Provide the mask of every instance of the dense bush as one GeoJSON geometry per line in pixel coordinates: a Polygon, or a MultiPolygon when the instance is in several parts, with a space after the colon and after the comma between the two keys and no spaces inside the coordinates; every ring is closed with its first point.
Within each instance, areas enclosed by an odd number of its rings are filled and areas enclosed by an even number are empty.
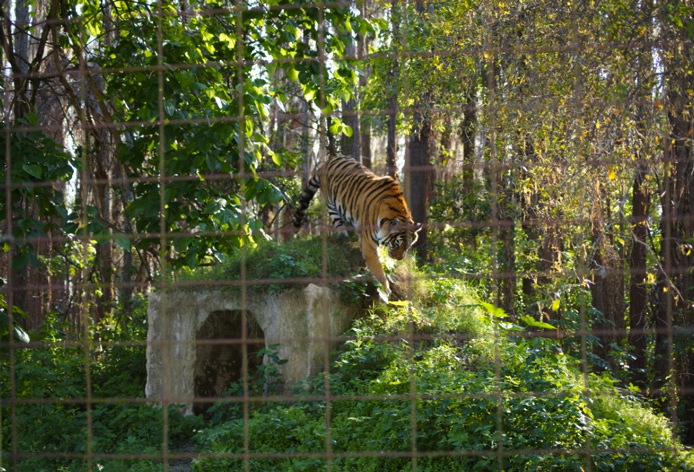
{"type": "Polygon", "coordinates": [[[171,449],[188,440],[199,419],[182,417],[174,406],[166,411],[144,402],[146,328],[144,324],[144,304],[139,299],[133,312],[119,313],[98,327],[101,343],[69,342],[57,315],[51,315],[41,332],[32,334],[32,343],[14,351],[13,371],[9,367],[9,359],[3,349],[0,361],[0,395],[2,399],[2,466],[9,470],[30,471],[82,471],[88,468],[109,471],[160,471],[162,448],[166,421],[168,445],[171,449]],[[23,456],[16,464],[9,461],[9,453],[14,448],[23,456]],[[14,397],[17,401],[13,408],[10,374],[14,379],[14,397]],[[91,395],[87,395],[87,385],[91,385],[91,395]],[[119,320],[124,322],[116,329],[119,320]],[[85,355],[87,345],[91,350],[85,355]]]}
{"type": "MultiPolygon", "coordinates": [[[[672,426],[605,372],[599,375],[587,372],[580,357],[573,354],[575,341],[541,336],[550,326],[521,317],[528,326],[515,325],[501,310],[481,302],[475,292],[460,281],[434,276],[420,278],[411,301],[377,305],[352,326],[347,342],[335,353],[329,373],[319,375],[287,396],[253,389],[254,401],[243,405],[241,384],[231,386],[229,401],[219,401],[202,417],[180,417],[175,407],[163,410],[144,401],[146,325],[143,303],[136,303],[132,312],[119,312],[95,328],[95,342],[69,342],[55,316],[40,333],[32,333],[32,344],[14,350],[13,369],[3,351],[0,387],[2,398],[2,467],[10,469],[75,471],[87,468],[109,471],[146,471],[163,469],[163,442],[170,452],[185,450],[197,455],[191,467],[198,472],[223,470],[306,471],[324,470],[329,460],[334,471],[354,471],[567,470],[626,471],[649,470],[694,470],[694,459],[673,439],[672,426]],[[15,464],[7,459],[14,448],[23,455],[15,464]]],[[[272,362],[256,374],[274,379],[281,360],[271,348],[267,353],[272,362]]],[[[275,251],[284,259],[300,260],[300,242],[275,251]]],[[[247,260],[258,274],[274,266],[249,254],[247,260]]]]}
{"type": "Polygon", "coordinates": [[[307,471],[325,469],[329,445],[333,471],[389,471],[412,470],[414,460],[418,470],[444,471],[475,470],[595,470],[694,470],[694,463],[672,439],[670,425],[633,397],[624,396],[609,377],[581,373],[580,361],[565,353],[554,339],[528,335],[528,331],[505,320],[499,310],[485,310],[463,286],[449,280],[439,280],[427,288],[431,298],[415,303],[378,308],[354,326],[351,339],[333,363],[330,374],[318,377],[306,392],[291,402],[268,402],[250,413],[246,424],[241,415],[211,422],[196,438],[203,454],[194,464],[197,471],[244,470],[244,444],[248,444],[250,470],[307,471]],[[330,393],[329,401],[314,399],[330,393]]]}

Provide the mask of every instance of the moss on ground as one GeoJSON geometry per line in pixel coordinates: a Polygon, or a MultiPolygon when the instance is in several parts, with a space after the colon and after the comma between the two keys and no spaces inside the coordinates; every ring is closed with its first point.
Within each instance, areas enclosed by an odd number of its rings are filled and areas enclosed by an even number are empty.
{"type": "Polygon", "coordinates": [[[275,293],[310,283],[335,285],[348,290],[354,296],[365,293],[374,287],[374,283],[360,278],[369,273],[365,271],[365,264],[355,239],[335,236],[330,237],[296,238],[283,243],[263,241],[253,248],[249,247],[226,256],[217,264],[189,272],[177,274],[176,279],[171,282],[176,288],[188,287],[193,289],[212,286],[238,291],[243,284],[254,293],[267,291],[275,293]]]}

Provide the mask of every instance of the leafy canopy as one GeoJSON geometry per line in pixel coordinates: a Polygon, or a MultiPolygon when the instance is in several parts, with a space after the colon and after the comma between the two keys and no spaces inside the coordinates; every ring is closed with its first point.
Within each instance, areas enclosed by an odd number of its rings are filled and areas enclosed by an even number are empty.
{"type": "MultiPolygon", "coordinates": [[[[67,2],[67,14],[81,20],[67,23],[59,38],[61,44],[99,65],[104,78],[104,118],[118,124],[117,156],[126,178],[126,214],[133,222],[136,236],[116,239],[125,249],[158,250],[177,266],[196,267],[200,262],[252,242],[252,234],[263,231],[256,215],[258,208],[279,203],[285,197],[277,184],[263,174],[283,164],[282,155],[269,149],[267,127],[272,106],[288,110],[293,90],[300,90],[300,97],[319,115],[330,116],[330,130],[348,133],[352,131],[332,115],[351,94],[358,76],[344,54],[356,31],[367,33],[375,28],[348,8],[320,8],[300,2],[261,2],[230,4],[222,1],[192,2],[182,15],[178,2],[114,2],[105,10],[99,1],[67,2]],[[289,80],[275,80],[280,75],[289,80]]],[[[93,231],[111,235],[112,229],[95,223],[93,231]]]]}

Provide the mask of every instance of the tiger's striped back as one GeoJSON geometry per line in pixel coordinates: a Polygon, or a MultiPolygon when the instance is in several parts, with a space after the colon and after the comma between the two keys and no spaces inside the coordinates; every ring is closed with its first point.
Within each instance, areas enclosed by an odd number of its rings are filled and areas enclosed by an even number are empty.
{"type": "Polygon", "coordinates": [[[389,285],[376,249],[379,244],[388,247],[390,256],[399,260],[403,258],[406,252],[416,241],[421,225],[414,222],[399,184],[391,176],[380,177],[350,158],[336,155],[319,168],[303,190],[296,209],[294,224],[297,228],[301,227],[311,201],[319,188],[326,201],[329,214],[335,227],[342,231],[353,230],[359,234],[362,253],[371,271],[388,291],[389,285]]]}

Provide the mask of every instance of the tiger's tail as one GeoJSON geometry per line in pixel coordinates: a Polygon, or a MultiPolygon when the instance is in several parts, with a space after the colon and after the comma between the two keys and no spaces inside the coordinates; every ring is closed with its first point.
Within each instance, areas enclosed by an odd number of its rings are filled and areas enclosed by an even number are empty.
{"type": "Polygon", "coordinates": [[[298,202],[299,204],[295,211],[294,218],[294,226],[299,229],[302,225],[311,201],[320,187],[319,177],[315,174],[309,181],[306,187],[302,192],[298,202]]]}

